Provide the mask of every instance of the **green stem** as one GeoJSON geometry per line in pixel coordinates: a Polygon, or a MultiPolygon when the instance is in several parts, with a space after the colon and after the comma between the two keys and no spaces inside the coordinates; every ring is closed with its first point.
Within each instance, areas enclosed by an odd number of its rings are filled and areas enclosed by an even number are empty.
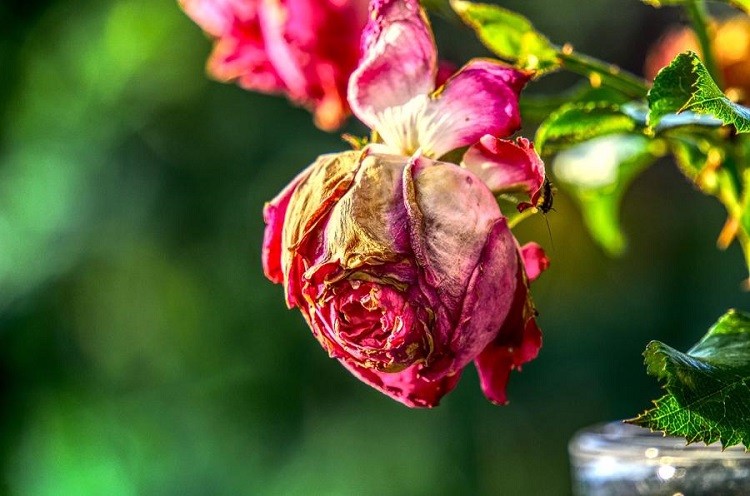
{"type": "Polygon", "coordinates": [[[558,54],[559,59],[565,68],[588,78],[592,81],[598,80],[599,84],[605,85],[622,92],[631,97],[640,99],[646,97],[649,87],[646,81],[621,69],[615,65],[609,64],[589,56],[574,51],[567,46],[561,49],[558,54]]]}
{"type": "Polygon", "coordinates": [[[704,63],[712,77],[719,87],[723,89],[723,83],[721,75],[714,57],[711,40],[708,33],[708,27],[710,20],[704,0],[691,0],[685,4],[686,11],[691,21],[692,27],[698,39],[700,45],[704,63]]]}
{"type": "Polygon", "coordinates": [[[530,207],[525,210],[514,215],[508,218],[508,224],[509,228],[513,229],[518,225],[524,220],[529,218],[538,213],[538,209],[534,207],[530,207]]]}
{"type": "MultiPolygon", "coordinates": [[[[737,236],[738,241],[741,247],[743,253],[745,257],[746,265],[748,269],[748,274],[750,274],[750,239],[746,233],[741,229],[737,236]]],[[[750,291],[750,276],[745,280],[744,287],[745,291],[750,291]]]]}

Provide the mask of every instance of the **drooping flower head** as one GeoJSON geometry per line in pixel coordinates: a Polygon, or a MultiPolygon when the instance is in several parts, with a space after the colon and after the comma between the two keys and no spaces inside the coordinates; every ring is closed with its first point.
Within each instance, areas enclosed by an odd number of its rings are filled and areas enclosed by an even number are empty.
{"type": "Polygon", "coordinates": [[[547,267],[547,259],[536,244],[519,247],[495,199],[494,192],[522,192],[535,199],[544,179],[543,164],[527,140],[508,141],[497,138],[513,133],[519,127],[518,95],[529,76],[492,60],[473,60],[436,89],[437,57],[432,33],[423,11],[415,0],[380,0],[373,2],[370,22],[363,38],[364,55],[349,84],[349,99],[353,112],[382,138],[362,150],[322,156],[302,173],[265,208],[264,268],[268,279],[284,285],[288,306],[298,307],[321,345],[359,379],[408,406],[431,407],[455,386],[465,365],[475,362],[484,393],[492,402],[506,403],[505,387],[511,370],[535,357],[542,342],[527,284],[547,267]],[[460,165],[440,160],[446,153],[469,146],[460,165]]]}
{"type": "Polygon", "coordinates": [[[260,92],[285,94],[290,100],[313,111],[317,126],[327,130],[337,129],[349,112],[346,96],[347,82],[360,57],[359,39],[366,22],[367,0],[179,0],[181,6],[189,16],[217,41],[208,63],[208,72],[219,81],[236,81],[244,88],[260,92]]]}

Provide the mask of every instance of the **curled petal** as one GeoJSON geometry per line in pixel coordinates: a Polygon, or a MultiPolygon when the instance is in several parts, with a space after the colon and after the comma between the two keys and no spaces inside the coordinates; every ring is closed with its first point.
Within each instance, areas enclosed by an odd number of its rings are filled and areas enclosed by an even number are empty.
{"type": "Polygon", "coordinates": [[[518,271],[518,260],[515,241],[508,226],[505,218],[500,218],[495,223],[487,238],[486,244],[468,284],[458,325],[454,333],[451,347],[455,353],[451,371],[460,370],[474,359],[497,335],[499,329],[508,316],[516,289],[517,282],[515,275],[518,271]]]}
{"type": "Polygon", "coordinates": [[[284,223],[290,200],[300,183],[309,176],[312,168],[307,168],[296,177],[272,200],[266,203],[263,210],[263,216],[266,225],[264,235],[262,250],[262,263],[265,275],[268,279],[277,284],[283,283],[284,276],[282,268],[282,247],[284,223]]]}
{"type": "Polygon", "coordinates": [[[385,263],[406,259],[410,253],[407,218],[402,198],[402,189],[401,184],[405,158],[392,155],[383,155],[368,153],[362,157],[360,167],[352,185],[331,211],[327,222],[325,240],[325,256],[319,263],[335,262],[345,271],[355,270],[364,266],[380,266],[385,263]]]}
{"type": "Polygon", "coordinates": [[[421,364],[416,364],[400,372],[392,373],[382,372],[369,368],[365,368],[343,359],[339,361],[355,376],[376,389],[407,406],[414,408],[429,408],[437,406],[441,398],[456,386],[460,377],[460,372],[452,375],[447,375],[438,380],[430,381],[420,375],[421,364]]]}
{"type": "Polygon", "coordinates": [[[550,262],[543,249],[536,243],[530,242],[520,247],[520,252],[528,279],[531,282],[537,279],[542,272],[549,268],[550,262]]]}
{"type": "Polygon", "coordinates": [[[520,370],[521,365],[535,358],[542,344],[541,332],[536,323],[536,313],[528,291],[528,284],[523,271],[519,270],[517,276],[518,284],[510,313],[495,339],[476,357],[475,363],[479,376],[481,388],[486,397],[495,404],[507,404],[506,387],[511,371],[515,369],[520,370]]]}
{"type": "Polygon", "coordinates": [[[452,150],[473,144],[486,134],[497,136],[509,136],[519,129],[521,121],[518,101],[521,90],[531,76],[496,61],[481,59],[475,59],[466,64],[460,71],[446,81],[444,86],[433,95],[423,114],[417,122],[417,132],[421,149],[426,156],[437,158],[452,150]]]}
{"type": "Polygon", "coordinates": [[[511,141],[498,139],[490,135],[485,135],[464,154],[462,166],[468,169],[481,178],[490,190],[496,193],[522,191],[528,194],[530,199],[535,199],[544,183],[545,173],[544,164],[531,143],[526,138],[518,138],[515,142],[511,141]]]}
{"type": "Polygon", "coordinates": [[[434,39],[426,17],[416,0],[374,0],[371,6],[371,20],[363,37],[364,53],[358,68],[354,71],[349,81],[348,99],[354,114],[368,126],[382,133],[387,143],[395,148],[396,135],[389,140],[387,126],[390,121],[400,121],[403,114],[398,108],[403,106],[416,97],[424,99],[434,88],[437,69],[437,53],[434,39]]]}
{"type": "Polygon", "coordinates": [[[309,172],[298,184],[288,201],[287,211],[284,218],[283,237],[281,247],[281,266],[286,293],[288,306],[292,307],[301,303],[303,299],[298,287],[307,268],[314,263],[320,252],[318,227],[338,201],[349,189],[360,166],[362,152],[354,151],[320,156],[316,162],[309,167],[309,172]]]}

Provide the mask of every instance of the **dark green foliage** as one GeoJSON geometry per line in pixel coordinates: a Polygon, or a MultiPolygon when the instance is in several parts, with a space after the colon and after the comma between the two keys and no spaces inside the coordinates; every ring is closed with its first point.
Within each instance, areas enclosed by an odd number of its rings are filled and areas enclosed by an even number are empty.
{"type": "Polygon", "coordinates": [[[679,55],[666,67],[659,72],[649,93],[648,98],[650,111],[648,119],[651,126],[656,126],[665,116],[690,110],[702,114],[708,114],[720,120],[725,124],[733,125],[739,133],[750,132],[750,109],[735,103],[727,98],[712,79],[707,70],[695,53],[689,51],[679,55]]]}
{"type": "Polygon", "coordinates": [[[654,402],[655,406],[629,422],[673,435],[685,437],[688,442],[702,441],[709,444],[719,440],[724,448],[742,443],[747,448],[750,444],[750,315],[731,309],[709,331],[699,343],[685,353],[680,352],[658,341],[651,341],[644,353],[647,372],[663,382],[667,394],[654,402]]]}

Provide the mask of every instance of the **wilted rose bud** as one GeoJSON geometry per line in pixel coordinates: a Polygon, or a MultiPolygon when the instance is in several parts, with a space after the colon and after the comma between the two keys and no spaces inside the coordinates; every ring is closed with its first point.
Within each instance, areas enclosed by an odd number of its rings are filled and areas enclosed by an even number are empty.
{"type": "Polygon", "coordinates": [[[181,6],[191,18],[216,40],[213,52],[208,62],[208,72],[220,81],[236,81],[244,88],[261,92],[285,94],[289,99],[314,111],[316,124],[323,129],[330,130],[337,128],[349,113],[346,97],[347,82],[360,57],[360,36],[367,20],[367,0],[179,0],[181,6]]]}
{"type": "MultiPolygon", "coordinates": [[[[750,99],[750,17],[744,16],[737,16],[711,25],[709,32],[716,62],[722,76],[725,92],[736,101],[747,103],[750,99]]],[[[679,27],[667,31],[657,43],[650,50],[645,63],[644,72],[647,78],[653,79],[661,68],[669,64],[678,54],[688,50],[701,54],[700,45],[694,32],[688,27],[679,27]]]]}
{"type": "Polygon", "coordinates": [[[455,387],[464,366],[475,361],[484,392],[492,402],[506,403],[505,387],[510,371],[535,357],[542,342],[535,322],[523,260],[525,256],[535,276],[547,265],[543,253],[534,244],[520,250],[490,190],[473,172],[451,163],[379,153],[370,149],[321,156],[265,207],[264,271],[271,281],[284,284],[287,306],[299,308],[320,344],[358,378],[409,407],[429,407],[437,405],[441,397],[455,387]]]}

